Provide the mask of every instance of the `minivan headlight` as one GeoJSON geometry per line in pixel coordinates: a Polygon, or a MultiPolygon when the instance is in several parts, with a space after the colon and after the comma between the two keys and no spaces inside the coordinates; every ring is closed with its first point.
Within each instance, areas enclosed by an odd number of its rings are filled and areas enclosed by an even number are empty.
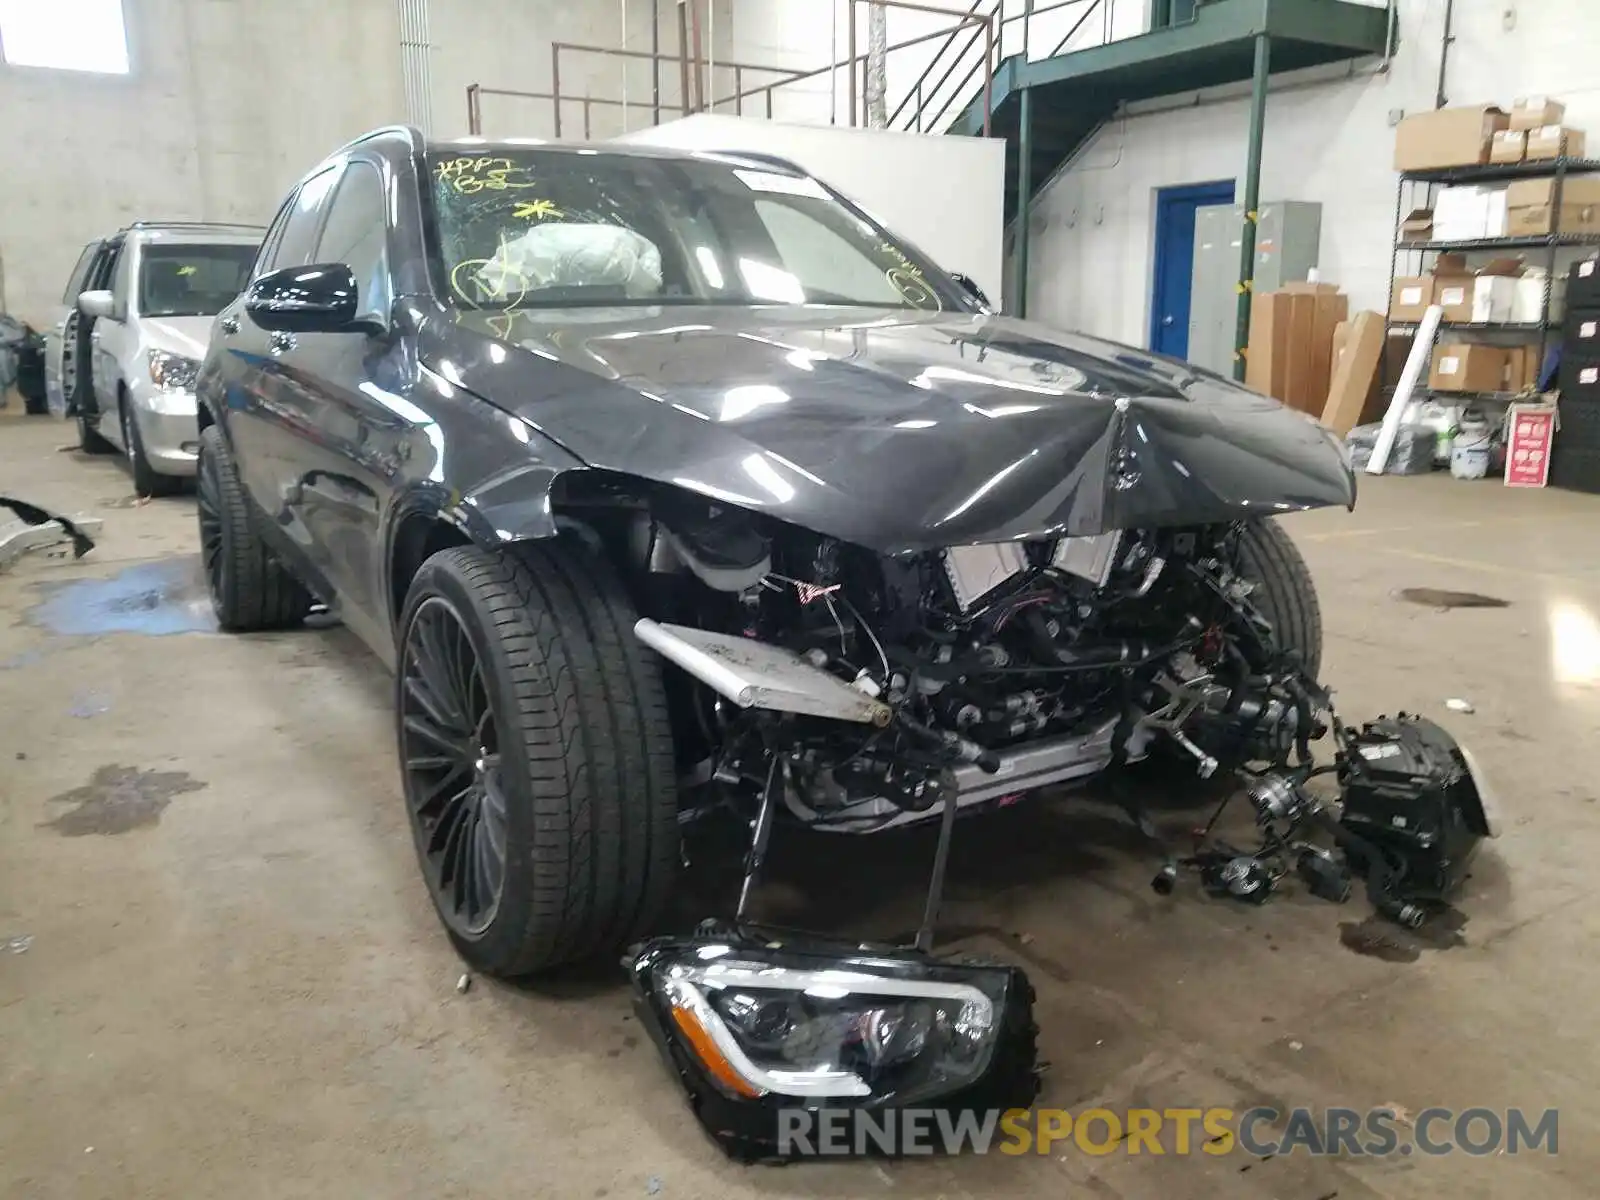
{"type": "Polygon", "coordinates": [[[153,348],[148,354],[148,368],[150,379],[155,386],[164,390],[193,390],[197,379],[200,364],[196,359],[153,348]]]}

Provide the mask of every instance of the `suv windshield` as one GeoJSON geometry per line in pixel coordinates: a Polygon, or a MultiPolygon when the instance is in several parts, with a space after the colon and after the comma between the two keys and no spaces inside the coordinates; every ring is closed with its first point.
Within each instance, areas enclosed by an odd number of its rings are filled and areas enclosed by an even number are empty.
{"type": "Polygon", "coordinates": [[[214,316],[236,297],[246,284],[257,250],[254,244],[157,243],[144,246],[141,258],[138,313],[144,317],[214,316]]]}
{"type": "Polygon", "coordinates": [[[602,305],[813,303],[935,310],[967,307],[962,293],[933,265],[843,204],[814,180],[781,167],[752,165],[710,158],[672,159],[578,151],[507,148],[486,155],[432,154],[429,163],[444,278],[452,304],[467,308],[514,309],[602,305]]]}

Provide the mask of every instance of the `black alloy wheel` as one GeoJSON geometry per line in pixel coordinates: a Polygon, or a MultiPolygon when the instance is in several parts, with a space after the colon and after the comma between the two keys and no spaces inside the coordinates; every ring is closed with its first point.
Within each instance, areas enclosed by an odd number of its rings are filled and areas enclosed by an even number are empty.
{"type": "Polygon", "coordinates": [[[482,662],[460,613],[447,598],[431,595],[418,607],[407,629],[400,662],[400,734],[404,784],[428,885],[442,917],[453,934],[469,941],[480,937],[494,920],[504,890],[508,833],[507,798],[501,773],[500,730],[482,662]]]}

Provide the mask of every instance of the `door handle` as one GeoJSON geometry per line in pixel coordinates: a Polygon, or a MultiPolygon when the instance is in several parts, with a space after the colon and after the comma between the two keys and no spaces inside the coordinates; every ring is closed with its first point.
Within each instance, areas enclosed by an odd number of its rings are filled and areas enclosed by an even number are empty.
{"type": "Polygon", "coordinates": [[[240,324],[237,317],[231,315],[221,319],[219,323],[221,331],[224,335],[233,335],[238,333],[240,328],[240,324]]]}
{"type": "Polygon", "coordinates": [[[296,345],[296,340],[292,334],[279,331],[271,334],[269,338],[269,351],[274,354],[280,354],[294,349],[296,345]]]}

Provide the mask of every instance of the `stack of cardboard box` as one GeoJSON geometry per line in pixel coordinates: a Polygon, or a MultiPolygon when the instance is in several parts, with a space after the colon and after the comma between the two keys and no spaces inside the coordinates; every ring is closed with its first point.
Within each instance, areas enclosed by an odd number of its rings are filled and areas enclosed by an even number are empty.
{"type": "Polygon", "coordinates": [[[1348,299],[1333,283],[1299,282],[1255,297],[1251,307],[1246,385],[1278,399],[1289,406],[1315,416],[1323,411],[1333,370],[1335,329],[1348,315],[1348,299]]]}
{"type": "Polygon", "coordinates": [[[1491,104],[1440,109],[1404,118],[1396,131],[1395,168],[1401,171],[1421,171],[1504,162],[1584,157],[1586,146],[1585,132],[1561,124],[1566,106],[1547,96],[1517,98],[1509,112],[1491,104]]]}

